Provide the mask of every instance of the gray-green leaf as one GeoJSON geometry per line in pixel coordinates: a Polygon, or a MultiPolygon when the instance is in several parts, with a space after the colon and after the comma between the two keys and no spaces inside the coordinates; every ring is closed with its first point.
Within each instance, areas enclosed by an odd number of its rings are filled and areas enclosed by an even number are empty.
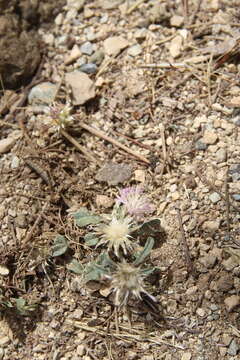
{"type": "Polygon", "coordinates": [[[97,238],[95,234],[89,233],[85,235],[84,240],[86,245],[89,246],[93,246],[97,245],[97,244],[99,240],[99,238],[97,238]]]}
{"type": "Polygon", "coordinates": [[[84,269],[83,265],[79,263],[76,259],[73,258],[69,264],[67,265],[67,269],[75,273],[76,274],[81,274],[83,273],[84,269]]]}
{"type": "Polygon", "coordinates": [[[135,265],[138,265],[144,261],[146,257],[148,257],[154,245],[154,239],[152,237],[148,237],[147,241],[146,242],[143,250],[138,254],[137,254],[136,258],[134,262],[135,265]]]}
{"type": "Polygon", "coordinates": [[[75,220],[77,225],[80,227],[85,227],[83,226],[98,224],[101,220],[101,218],[99,216],[93,215],[85,208],[80,208],[77,212],[73,214],[75,220]]]}
{"type": "Polygon", "coordinates": [[[52,248],[52,256],[54,257],[63,255],[67,250],[68,248],[68,244],[66,239],[65,236],[59,235],[55,238],[52,248]]]}

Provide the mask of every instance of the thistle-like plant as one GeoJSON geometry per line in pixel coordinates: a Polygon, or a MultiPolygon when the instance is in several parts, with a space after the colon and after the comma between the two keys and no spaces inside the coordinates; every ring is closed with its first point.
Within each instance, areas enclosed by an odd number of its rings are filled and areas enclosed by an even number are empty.
{"type": "Polygon", "coordinates": [[[149,274],[149,270],[145,270],[140,267],[133,264],[128,263],[124,260],[116,265],[116,270],[107,278],[111,280],[111,288],[115,296],[114,301],[115,306],[126,306],[130,298],[132,297],[139,300],[142,300],[142,295],[144,294],[154,302],[156,302],[156,299],[146,291],[144,283],[144,278],[149,274]]]}
{"type": "Polygon", "coordinates": [[[120,250],[121,248],[125,256],[127,253],[133,249],[133,242],[130,234],[133,230],[132,218],[123,215],[123,214],[119,216],[119,214],[113,213],[110,220],[107,224],[100,224],[97,228],[95,232],[101,236],[101,238],[97,246],[103,244],[107,244],[108,251],[113,250],[114,253],[119,259],[120,255],[120,250]]]}
{"type": "Polygon", "coordinates": [[[69,103],[64,104],[66,105],[58,104],[53,104],[53,106],[51,106],[49,110],[49,114],[52,120],[53,120],[57,127],[58,132],[59,131],[68,127],[73,123],[74,119],[72,115],[71,114],[72,109],[69,103]]]}
{"type": "Polygon", "coordinates": [[[148,198],[144,195],[143,190],[143,188],[139,186],[134,186],[132,187],[125,188],[121,190],[120,189],[120,194],[117,198],[117,202],[118,204],[122,204],[128,214],[133,218],[138,221],[142,219],[144,216],[149,214],[153,212],[155,208],[150,202],[148,198]]]}

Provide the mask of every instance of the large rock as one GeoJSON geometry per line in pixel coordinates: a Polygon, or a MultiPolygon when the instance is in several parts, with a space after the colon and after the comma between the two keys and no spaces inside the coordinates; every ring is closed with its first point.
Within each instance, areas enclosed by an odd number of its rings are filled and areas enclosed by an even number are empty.
{"type": "Polygon", "coordinates": [[[4,16],[0,16],[0,71],[4,88],[16,88],[27,83],[33,75],[37,68],[41,59],[38,42],[36,37],[33,33],[22,31],[21,24],[19,21],[17,16],[8,14],[4,16]]]}
{"type": "Polygon", "coordinates": [[[51,22],[59,12],[66,1],[64,0],[20,0],[0,0],[0,73],[4,88],[16,89],[28,83],[34,74],[41,60],[39,44],[40,44],[39,37],[37,30],[38,26],[43,24],[47,26],[46,22],[51,22]]]}

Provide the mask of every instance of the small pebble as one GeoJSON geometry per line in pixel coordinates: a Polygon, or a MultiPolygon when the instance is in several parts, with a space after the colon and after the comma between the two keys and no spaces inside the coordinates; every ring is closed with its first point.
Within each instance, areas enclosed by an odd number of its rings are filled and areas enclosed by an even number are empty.
{"type": "Polygon", "coordinates": [[[229,347],[227,352],[228,354],[233,356],[237,355],[237,354],[239,350],[239,344],[235,341],[237,340],[233,339],[229,347]]]}
{"type": "Polygon", "coordinates": [[[240,164],[234,164],[230,166],[229,170],[229,174],[232,178],[233,181],[237,181],[240,180],[240,164]]]}
{"type": "Polygon", "coordinates": [[[93,51],[94,51],[93,49],[93,45],[92,43],[88,41],[81,45],[80,50],[83,53],[81,54],[92,55],[93,51]]]}
{"type": "Polygon", "coordinates": [[[225,162],[227,159],[227,153],[226,149],[222,148],[218,150],[217,151],[215,154],[216,159],[217,163],[225,162]]]}
{"type": "Polygon", "coordinates": [[[215,131],[210,130],[206,130],[204,134],[203,139],[202,139],[204,143],[208,145],[212,145],[215,144],[218,139],[218,136],[215,131]]]}
{"type": "Polygon", "coordinates": [[[220,347],[219,350],[221,358],[222,358],[226,355],[227,351],[227,348],[225,347],[220,347]]]}
{"type": "Polygon", "coordinates": [[[217,219],[217,221],[205,221],[202,226],[203,230],[207,232],[214,232],[218,230],[220,225],[220,223],[217,219]]]}
{"type": "Polygon", "coordinates": [[[171,27],[172,26],[177,27],[181,27],[184,21],[184,17],[182,16],[177,15],[173,15],[170,20],[171,27]]]}
{"type": "Polygon", "coordinates": [[[236,295],[231,295],[233,296],[230,296],[226,298],[225,298],[224,302],[227,310],[229,312],[233,311],[236,307],[240,305],[240,296],[236,295]]]}
{"type": "Polygon", "coordinates": [[[50,33],[51,34],[46,34],[42,36],[44,42],[48,45],[52,46],[54,43],[54,39],[55,41],[54,35],[50,33]]]}
{"type": "Polygon", "coordinates": [[[138,44],[131,46],[128,50],[128,55],[129,55],[133,57],[140,55],[142,52],[142,48],[140,44],[138,44]]]}
{"type": "Polygon", "coordinates": [[[81,56],[81,52],[77,44],[75,44],[72,49],[70,55],[66,58],[64,63],[67,65],[71,64],[72,63],[76,60],[81,56]]]}
{"type": "Polygon", "coordinates": [[[238,267],[238,264],[234,257],[232,256],[231,256],[227,259],[222,261],[222,266],[223,266],[225,270],[229,271],[233,270],[237,265],[238,267]]]}
{"type": "Polygon", "coordinates": [[[17,156],[13,156],[11,164],[11,168],[14,169],[18,168],[19,166],[20,160],[17,156]]]}
{"type": "Polygon", "coordinates": [[[240,201],[240,194],[233,194],[232,196],[235,201],[240,201]]]}
{"type": "Polygon", "coordinates": [[[63,20],[63,13],[59,13],[56,17],[54,21],[57,26],[58,24],[58,26],[62,24],[63,20]]]}
{"type": "Polygon", "coordinates": [[[237,126],[240,126],[240,116],[238,115],[234,117],[230,120],[237,126]]]}
{"type": "Polygon", "coordinates": [[[79,346],[78,344],[76,351],[79,356],[83,356],[85,353],[86,352],[85,345],[81,344],[79,346]]]}
{"type": "Polygon", "coordinates": [[[177,185],[176,184],[172,184],[169,188],[170,192],[175,192],[177,189],[177,185]]]}
{"type": "Polygon", "coordinates": [[[70,9],[74,9],[78,11],[81,11],[82,10],[84,6],[85,0],[67,0],[67,8],[70,9]]]}
{"type": "Polygon", "coordinates": [[[50,104],[55,100],[55,96],[57,91],[57,85],[50,82],[43,82],[33,87],[30,92],[28,96],[28,100],[30,104],[34,105],[45,104],[50,104]]]}
{"type": "Polygon", "coordinates": [[[0,154],[2,154],[9,151],[14,145],[18,138],[21,136],[20,131],[16,130],[17,131],[14,131],[6,138],[1,139],[0,142],[0,154]]]}
{"type": "Polygon", "coordinates": [[[221,200],[221,196],[217,193],[215,192],[209,195],[209,200],[210,198],[211,202],[215,204],[216,203],[221,200]]]}
{"type": "Polygon", "coordinates": [[[201,317],[205,316],[205,310],[201,308],[198,308],[196,311],[197,315],[201,316],[201,317]]]}
{"type": "Polygon", "coordinates": [[[215,304],[211,304],[210,307],[210,308],[212,311],[216,311],[220,308],[215,304]]]}
{"type": "Polygon", "coordinates": [[[4,356],[4,349],[0,347],[0,360],[2,360],[4,356]]]}
{"type": "Polygon", "coordinates": [[[79,70],[83,72],[88,74],[92,74],[96,73],[97,69],[97,65],[93,63],[87,63],[89,64],[84,64],[80,66],[79,70]]]}
{"type": "Polygon", "coordinates": [[[201,150],[203,151],[207,149],[207,145],[203,142],[201,140],[197,140],[199,141],[196,141],[195,145],[195,149],[197,150],[201,150]]]}
{"type": "Polygon", "coordinates": [[[94,11],[88,8],[85,8],[84,11],[84,18],[87,19],[88,19],[94,16],[94,11]]]}
{"type": "Polygon", "coordinates": [[[107,23],[108,19],[108,14],[104,14],[100,19],[100,23],[103,24],[107,23]]]}
{"type": "Polygon", "coordinates": [[[121,50],[125,49],[128,45],[128,41],[124,38],[120,36],[115,36],[105,39],[103,44],[105,53],[110,56],[119,54],[121,50]]]}
{"type": "Polygon", "coordinates": [[[182,355],[181,360],[191,360],[192,356],[190,352],[186,352],[182,355]]]}
{"type": "Polygon", "coordinates": [[[176,191],[172,193],[171,196],[173,201],[175,201],[179,199],[180,197],[180,195],[178,191],[176,191]]]}
{"type": "Polygon", "coordinates": [[[232,336],[229,336],[231,335],[225,333],[224,335],[223,333],[222,342],[225,346],[229,346],[232,340],[233,340],[232,336]]]}
{"type": "Polygon", "coordinates": [[[89,57],[89,62],[91,63],[95,63],[96,65],[100,65],[102,62],[105,56],[103,51],[101,49],[96,51],[91,55],[90,59],[89,57]]]}
{"type": "Polygon", "coordinates": [[[3,347],[7,346],[9,344],[10,340],[8,336],[1,336],[0,339],[0,346],[3,347]]]}
{"type": "Polygon", "coordinates": [[[202,258],[199,259],[200,263],[204,265],[205,267],[209,268],[213,268],[217,260],[217,257],[213,255],[209,254],[208,254],[202,258]]]}

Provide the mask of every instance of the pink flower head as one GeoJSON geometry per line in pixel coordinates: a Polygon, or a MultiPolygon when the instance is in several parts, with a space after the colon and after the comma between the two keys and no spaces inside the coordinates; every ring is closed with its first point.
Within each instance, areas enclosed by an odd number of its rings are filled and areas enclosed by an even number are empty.
{"type": "Polygon", "coordinates": [[[135,187],[130,187],[120,190],[120,194],[117,198],[117,202],[121,204],[123,204],[130,216],[138,220],[142,218],[143,218],[143,216],[148,214],[154,211],[155,207],[151,204],[150,203],[149,199],[143,194],[143,188],[139,186],[133,186],[135,187]]]}

